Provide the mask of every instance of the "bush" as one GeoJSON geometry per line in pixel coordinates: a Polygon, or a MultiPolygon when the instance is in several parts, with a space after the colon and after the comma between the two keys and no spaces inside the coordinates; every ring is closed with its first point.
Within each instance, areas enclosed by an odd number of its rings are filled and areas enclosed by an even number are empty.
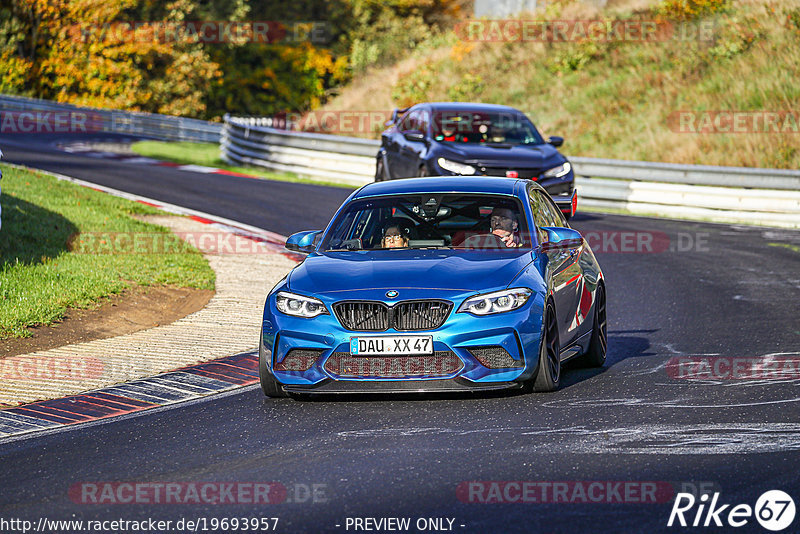
{"type": "Polygon", "coordinates": [[[481,95],[485,89],[485,84],[483,78],[479,75],[470,73],[466,73],[457,84],[448,89],[448,99],[452,101],[466,101],[479,100],[481,95]]]}
{"type": "Polygon", "coordinates": [[[354,72],[362,72],[370,67],[389,64],[402,58],[410,52],[436,39],[446,27],[450,25],[460,13],[458,0],[430,0],[415,2],[404,0],[391,0],[383,2],[377,2],[373,0],[346,0],[351,11],[350,26],[344,37],[344,41],[349,43],[349,60],[351,68],[354,72]]]}
{"type": "Polygon", "coordinates": [[[658,9],[659,13],[673,20],[686,21],[717,12],[721,11],[728,7],[730,0],[664,0],[658,9]]]}
{"type": "Polygon", "coordinates": [[[392,98],[399,107],[407,107],[417,103],[429,100],[429,93],[435,82],[438,78],[439,68],[433,61],[427,61],[416,68],[401,75],[392,90],[392,98]]]}
{"type": "Polygon", "coordinates": [[[800,30],[800,8],[797,8],[790,10],[787,9],[783,11],[786,16],[786,27],[790,29],[796,30],[800,30]]]}

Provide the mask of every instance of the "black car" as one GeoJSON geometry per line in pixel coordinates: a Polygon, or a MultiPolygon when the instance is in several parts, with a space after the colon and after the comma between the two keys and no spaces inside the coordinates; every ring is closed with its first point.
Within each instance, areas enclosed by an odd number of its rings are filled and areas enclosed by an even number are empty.
{"type": "Polygon", "coordinates": [[[526,178],[536,181],[552,196],[570,196],[574,188],[574,175],[571,164],[556,148],[563,144],[563,138],[554,136],[545,141],[532,122],[519,110],[506,106],[472,103],[421,103],[409,108],[396,110],[382,135],[382,144],[377,156],[375,181],[417,176],[461,175],[481,175],[526,178]]]}

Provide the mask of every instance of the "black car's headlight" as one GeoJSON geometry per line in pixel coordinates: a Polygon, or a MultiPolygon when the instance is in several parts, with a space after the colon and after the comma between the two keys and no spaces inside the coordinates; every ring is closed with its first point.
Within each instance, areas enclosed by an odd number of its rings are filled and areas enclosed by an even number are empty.
{"type": "Polygon", "coordinates": [[[474,175],[476,171],[476,168],[470,165],[453,161],[443,158],[438,158],[437,162],[440,167],[446,170],[462,175],[474,175]]]}
{"type": "Polygon", "coordinates": [[[282,313],[293,316],[307,318],[312,318],[324,314],[329,314],[324,304],[317,299],[294,294],[289,292],[282,291],[277,293],[276,298],[276,306],[282,313]]]}
{"type": "Polygon", "coordinates": [[[568,174],[572,170],[571,165],[568,161],[558,166],[550,169],[543,173],[542,177],[551,178],[559,178],[568,174]]]}
{"type": "Polygon", "coordinates": [[[480,295],[469,298],[461,305],[458,311],[459,313],[464,312],[476,315],[486,315],[507,312],[518,308],[525,304],[533,292],[526,288],[513,288],[480,295]]]}

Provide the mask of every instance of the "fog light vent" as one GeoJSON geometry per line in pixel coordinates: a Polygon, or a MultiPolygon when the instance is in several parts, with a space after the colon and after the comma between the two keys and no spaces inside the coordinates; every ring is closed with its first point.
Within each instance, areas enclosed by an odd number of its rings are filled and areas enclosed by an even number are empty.
{"type": "Polygon", "coordinates": [[[275,363],[274,370],[279,371],[307,371],[317,362],[323,351],[312,349],[291,349],[282,361],[275,363]]]}
{"type": "Polygon", "coordinates": [[[483,366],[491,369],[512,368],[519,368],[523,366],[523,359],[516,360],[503,348],[499,346],[488,346],[484,347],[476,347],[467,349],[469,353],[477,359],[483,366]]]}

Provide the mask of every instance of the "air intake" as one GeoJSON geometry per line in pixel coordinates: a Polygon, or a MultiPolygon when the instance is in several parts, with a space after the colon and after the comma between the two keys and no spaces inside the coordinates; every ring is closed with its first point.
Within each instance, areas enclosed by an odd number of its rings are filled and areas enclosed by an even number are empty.
{"type": "Polygon", "coordinates": [[[466,349],[473,356],[485,367],[492,369],[517,368],[523,367],[523,363],[522,359],[516,360],[503,348],[499,346],[488,346],[484,347],[478,347],[466,349]]]}

